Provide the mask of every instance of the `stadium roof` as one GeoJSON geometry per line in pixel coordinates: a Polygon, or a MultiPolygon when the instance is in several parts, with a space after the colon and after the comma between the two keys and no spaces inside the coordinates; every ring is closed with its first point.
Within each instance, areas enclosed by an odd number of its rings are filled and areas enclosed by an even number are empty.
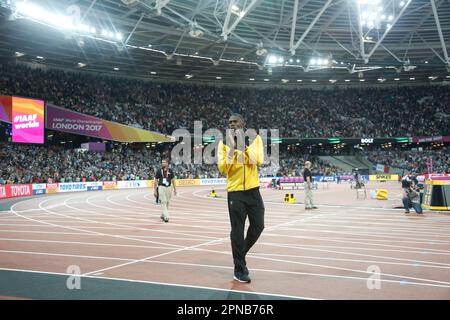
{"type": "Polygon", "coordinates": [[[372,83],[385,81],[390,83],[450,80],[450,61],[447,53],[450,42],[450,0],[57,0],[4,0],[0,0],[0,56],[65,68],[79,69],[147,78],[225,83],[307,84],[314,80],[318,83],[337,83],[366,81],[372,83]]]}

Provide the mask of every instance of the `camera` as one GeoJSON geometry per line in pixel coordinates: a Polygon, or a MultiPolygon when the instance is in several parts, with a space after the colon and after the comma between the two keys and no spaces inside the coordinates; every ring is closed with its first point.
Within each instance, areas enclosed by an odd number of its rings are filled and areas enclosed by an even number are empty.
{"type": "Polygon", "coordinates": [[[405,179],[400,183],[402,183],[402,187],[403,189],[407,189],[411,187],[411,181],[405,179]]]}

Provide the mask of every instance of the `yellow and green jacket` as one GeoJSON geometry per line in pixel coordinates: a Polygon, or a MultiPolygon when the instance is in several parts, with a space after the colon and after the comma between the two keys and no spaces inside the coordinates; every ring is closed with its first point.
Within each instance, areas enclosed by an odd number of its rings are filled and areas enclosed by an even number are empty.
{"type": "Polygon", "coordinates": [[[218,170],[227,177],[227,192],[243,191],[255,188],[260,186],[258,171],[258,167],[264,162],[264,156],[263,143],[261,138],[258,134],[254,141],[249,146],[245,147],[245,153],[239,150],[235,150],[232,158],[228,158],[229,147],[221,141],[219,142],[218,151],[218,170]]]}

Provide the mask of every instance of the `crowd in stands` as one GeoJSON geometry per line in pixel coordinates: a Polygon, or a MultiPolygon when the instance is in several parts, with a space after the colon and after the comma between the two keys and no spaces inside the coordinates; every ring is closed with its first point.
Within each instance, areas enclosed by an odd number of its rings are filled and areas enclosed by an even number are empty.
{"type": "MultiPolygon", "coordinates": [[[[143,147],[135,148],[124,145],[117,145],[111,150],[104,153],[89,152],[84,150],[65,148],[59,145],[47,146],[4,143],[0,143],[0,184],[11,183],[38,183],[94,181],[136,180],[149,180],[153,179],[162,159],[171,159],[170,149],[159,151],[143,147]]],[[[450,168],[450,155],[448,146],[438,150],[412,151],[390,150],[365,151],[365,154],[371,162],[384,164],[415,173],[427,173],[426,158],[431,158],[434,172],[448,172],[450,168]]],[[[347,175],[353,173],[344,171],[317,157],[281,151],[279,157],[279,163],[271,163],[263,165],[260,169],[260,176],[301,176],[305,160],[313,162],[312,175],[347,175]]],[[[221,176],[215,164],[178,164],[172,166],[178,179],[211,178],[220,178],[221,176]]]]}
{"type": "Polygon", "coordinates": [[[9,63],[0,64],[0,95],[15,95],[43,99],[47,102],[105,119],[154,131],[170,134],[179,127],[193,130],[194,120],[203,121],[203,129],[212,128],[225,129],[228,125],[227,121],[231,113],[240,112],[247,121],[247,127],[258,129],[280,129],[281,136],[312,137],[366,137],[450,135],[450,90],[444,86],[404,87],[392,88],[340,89],[319,91],[308,89],[291,90],[276,88],[265,89],[220,87],[193,84],[163,83],[57,70],[32,69],[26,66],[9,63]]]}
{"type": "MultiPolygon", "coordinates": [[[[66,182],[98,181],[133,180],[144,180],[153,179],[162,159],[171,159],[170,150],[158,151],[144,147],[134,148],[119,144],[110,151],[103,153],[89,152],[84,150],[65,148],[59,145],[47,146],[4,143],[0,143],[0,158],[2,165],[0,169],[0,184],[11,183],[31,183],[66,182]]],[[[305,160],[299,155],[281,152],[279,163],[264,164],[260,170],[261,176],[300,176],[305,160]]],[[[192,164],[172,165],[177,179],[210,178],[217,178],[221,176],[215,164],[192,164]]],[[[317,175],[342,173],[335,167],[316,159],[308,158],[314,162],[313,173],[317,175]]]]}
{"type": "MultiPolygon", "coordinates": [[[[0,184],[7,183],[32,183],[98,181],[135,180],[143,180],[154,179],[155,171],[159,168],[161,159],[170,157],[169,152],[160,152],[144,148],[136,150],[121,145],[109,152],[101,153],[90,152],[79,149],[67,149],[60,146],[49,146],[10,144],[1,143],[0,148],[0,157],[2,164],[0,171],[0,184]]],[[[193,165],[183,164],[173,167],[178,178],[215,178],[220,176],[217,170],[213,165],[193,165]]]]}
{"type": "MultiPolygon", "coordinates": [[[[230,115],[235,112],[241,113],[246,120],[248,128],[263,129],[280,129],[281,137],[374,137],[450,135],[450,90],[443,86],[383,88],[316,90],[306,89],[292,90],[276,88],[265,89],[220,87],[192,84],[160,83],[84,73],[36,69],[10,63],[0,63],[0,95],[12,95],[43,99],[49,103],[109,120],[150,130],[170,134],[176,129],[185,128],[192,132],[195,120],[203,121],[203,129],[214,128],[225,130],[230,115]]],[[[16,145],[2,143],[0,147],[0,183],[61,182],[108,180],[125,180],[152,179],[161,159],[170,157],[169,150],[161,152],[145,148],[117,147],[105,153],[94,153],[54,146],[16,145]]],[[[438,151],[421,152],[394,150],[378,150],[365,153],[370,161],[404,169],[417,173],[426,171],[426,158],[432,157],[434,171],[441,172],[448,170],[450,161],[448,147],[438,151]]],[[[330,164],[310,156],[286,152],[281,152],[279,165],[265,165],[260,169],[261,176],[300,176],[305,160],[313,161],[313,175],[349,174],[330,164]]],[[[176,166],[177,178],[220,178],[216,165],[202,165],[185,164],[176,166]]]]}
{"type": "Polygon", "coordinates": [[[442,147],[444,148],[433,150],[393,150],[385,149],[366,151],[365,154],[370,161],[377,164],[381,164],[389,166],[393,168],[398,168],[413,173],[427,173],[428,169],[427,164],[427,160],[431,159],[432,168],[432,172],[439,173],[450,172],[450,147],[442,147]]]}

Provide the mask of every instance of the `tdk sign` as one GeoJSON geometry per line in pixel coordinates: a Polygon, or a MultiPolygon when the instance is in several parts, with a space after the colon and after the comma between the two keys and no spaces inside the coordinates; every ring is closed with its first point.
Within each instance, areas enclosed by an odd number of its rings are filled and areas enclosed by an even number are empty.
{"type": "Polygon", "coordinates": [[[371,138],[363,138],[362,140],[361,138],[361,143],[365,143],[368,144],[373,143],[373,140],[375,139],[371,138]]]}

